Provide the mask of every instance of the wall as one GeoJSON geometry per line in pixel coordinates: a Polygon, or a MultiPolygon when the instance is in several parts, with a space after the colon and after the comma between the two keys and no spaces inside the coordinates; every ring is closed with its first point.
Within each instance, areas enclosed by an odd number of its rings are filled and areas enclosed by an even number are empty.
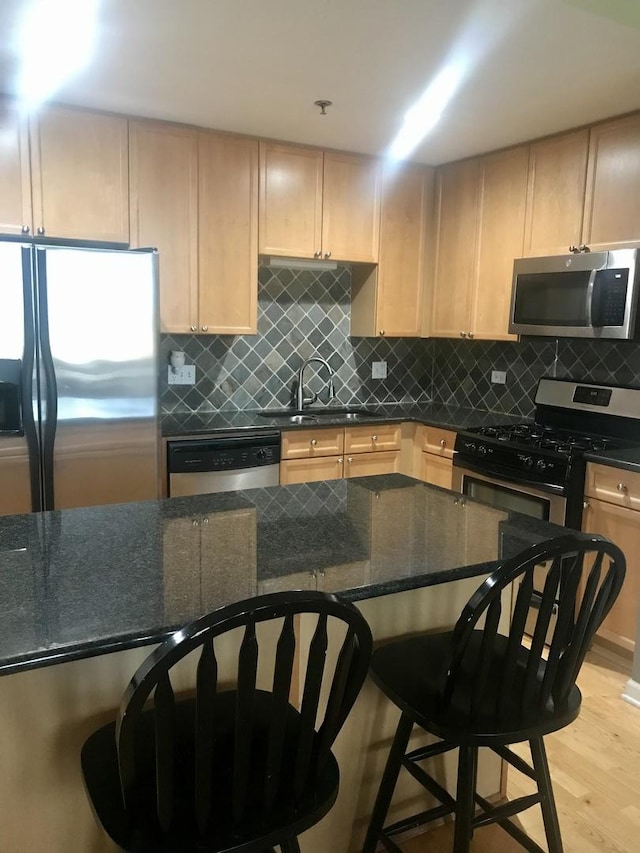
{"type": "MultiPolygon", "coordinates": [[[[360,338],[349,338],[351,277],[349,268],[319,272],[261,267],[259,271],[258,335],[252,336],[221,336],[163,335],[161,341],[161,363],[166,366],[170,349],[185,350],[188,363],[196,364],[197,382],[195,386],[167,386],[167,368],[161,370],[161,404],[163,411],[192,410],[256,409],[290,406],[296,372],[302,360],[316,353],[326,358],[334,369],[337,404],[433,401],[531,417],[536,386],[540,376],[556,376],[640,386],[640,344],[562,340],[526,337],[519,342],[360,338]],[[387,360],[389,373],[387,380],[371,380],[371,361],[387,360]],[[508,382],[503,386],[490,383],[491,369],[506,370],[508,382]]],[[[326,388],[325,374],[318,375],[310,368],[308,386],[323,395],[326,388]]]]}

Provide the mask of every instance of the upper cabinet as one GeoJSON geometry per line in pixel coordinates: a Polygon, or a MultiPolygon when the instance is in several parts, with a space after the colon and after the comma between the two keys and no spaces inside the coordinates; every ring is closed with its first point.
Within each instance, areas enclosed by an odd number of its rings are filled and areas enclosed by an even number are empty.
{"type": "Polygon", "coordinates": [[[257,235],[258,141],[229,135],[210,133],[168,124],[151,122],[132,122],[130,133],[132,246],[156,246],[159,250],[160,306],[161,330],[168,333],[253,334],[257,327],[257,235]]]}
{"type": "Polygon", "coordinates": [[[513,258],[521,256],[523,248],[529,150],[525,145],[494,154],[449,165],[438,170],[436,189],[436,244],[435,273],[430,324],[430,333],[434,336],[505,340],[514,339],[507,331],[512,279],[513,258]]]}
{"type": "Polygon", "coordinates": [[[199,327],[198,298],[198,131],[178,126],[152,122],[130,122],[130,175],[131,247],[156,247],[159,252],[160,313],[161,330],[171,333],[196,332],[199,327]]]}
{"type": "Polygon", "coordinates": [[[524,255],[532,257],[567,253],[570,246],[578,246],[581,242],[589,141],[589,131],[585,129],[543,140],[530,145],[530,159],[525,234],[524,255]]]}
{"type": "Polygon", "coordinates": [[[128,127],[125,119],[84,111],[52,107],[31,120],[30,132],[12,104],[0,104],[0,131],[9,142],[0,153],[0,232],[11,234],[21,233],[52,238],[79,239],[123,243],[129,243],[128,165],[128,127]]]}
{"type": "Polygon", "coordinates": [[[343,261],[376,263],[378,258],[381,176],[380,162],[367,157],[268,142],[260,142],[260,211],[259,254],[290,257],[331,259],[343,261]]]}
{"type": "Polygon", "coordinates": [[[422,330],[421,323],[428,235],[433,196],[433,168],[414,164],[395,165],[385,167],[383,178],[380,232],[379,264],[376,270],[369,267],[353,267],[352,279],[351,334],[355,336],[420,337],[422,330]]]}
{"type": "Polygon", "coordinates": [[[636,114],[625,118],[597,125],[590,130],[589,154],[582,242],[594,250],[605,248],[622,248],[640,245],[640,115],[636,114]]]}
{"type": "Polygon", "coordinates": [[[258,140],[230,135],[201,132],[199,138],[199,313],[200,331],[225,335],[236,334],[255,334],[257,330],[258,240],[258,140]]]}

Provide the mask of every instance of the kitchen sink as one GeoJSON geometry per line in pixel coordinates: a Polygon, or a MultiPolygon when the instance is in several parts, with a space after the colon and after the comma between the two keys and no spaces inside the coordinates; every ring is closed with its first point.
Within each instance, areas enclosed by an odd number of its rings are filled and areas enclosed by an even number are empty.
{"type": "Polygon", "coordinates": [[[289,409],[281,410],[264,410],[258,413],[260,417],[282,420],[291,423],[317,423],[325,419],[334,419],[343,418],[349,420],[357,420],[375,417],[380,417],[380,413],[374,410],[358,407],[310,409],[299,411],[289,409]]]}

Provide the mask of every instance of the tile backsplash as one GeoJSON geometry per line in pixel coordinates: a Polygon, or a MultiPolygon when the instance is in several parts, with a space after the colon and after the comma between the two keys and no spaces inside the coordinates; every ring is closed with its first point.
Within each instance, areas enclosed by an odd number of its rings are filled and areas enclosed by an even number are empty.
{"type": "MultiPolygon", "coordinates": [[[[574,339],[524,338],[517,343],[438,339],[391,338],[357,338],[349,336],[351,273],[346,266],[330,272],[259,267],[258,308],[258,335],[246,336],[161,335],[161,407],[164,412],[276,408],[290,406],[297,370],[302,360],[319,353],[333,367],[337,405],[432,401],[526,416],[533,415],[533,399],[538,379],[546,375],[640,387],[640,345],[632,342],[597,342],[574,339]],[[166,368],[171,350],[185,350],[188,364],[195,364],[197,381],[194,386],[168,386],[166,368]],[[370,378],[372,361],[387,361],[389,375],[383,380],[370,378]],[[491,384],[491,370],[504,370],[507,374],[506,385],[491,384]]],[[[305,374],[305,386],[326,400],[326,376],[312,365],[305,374]]]]}

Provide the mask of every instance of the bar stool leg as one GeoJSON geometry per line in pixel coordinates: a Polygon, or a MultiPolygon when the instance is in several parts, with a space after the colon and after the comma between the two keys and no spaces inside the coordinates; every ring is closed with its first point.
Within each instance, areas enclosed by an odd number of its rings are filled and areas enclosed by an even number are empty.
{"type": "Polygon", "coordinates": [[[540,803],[548,846],[550,853],[563,853],[563,848],[555,801],[545,748],[542,737],[530,740],[530,746],[536,779],[541,797],[540,803]]]}
{"type": "Polygon", "coordinates": [[[453,853],[468,853],[473,832],[472,823],[475,810],[475,803],[474,799],[477,773],[477,758],[478,752],[477,747],[460,746],[459,751],[454,836],[453,853]]]}
{"type": "Polygon", "coordinates": [[[372,813],[367,833],[361,853],[374,853],[378,842],[380,833],[384,825],[402,763],[413,726],[412,720],[406,715],[402,714],[387,761],[372,813]]]}

